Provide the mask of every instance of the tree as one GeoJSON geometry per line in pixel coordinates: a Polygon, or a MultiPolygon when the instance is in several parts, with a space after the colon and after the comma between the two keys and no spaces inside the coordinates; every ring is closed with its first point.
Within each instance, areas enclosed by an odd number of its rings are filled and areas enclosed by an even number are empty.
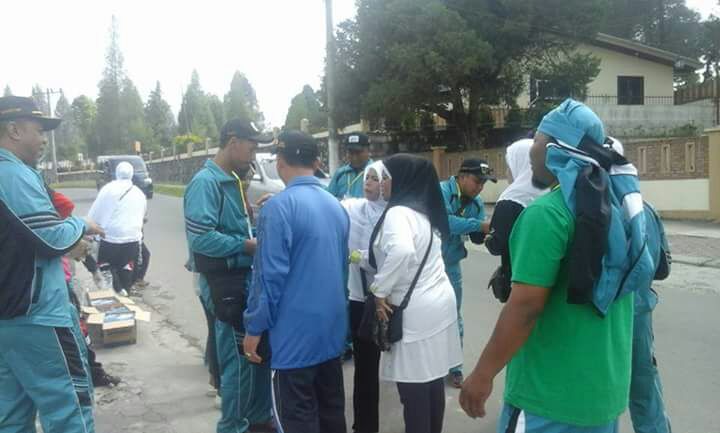
{"type": "Polygon", "coordinates": [[[6,85],[4,89],[3,97],[4,96],[12,96],[13,94],[11,89],[9,85],[6,85]]]}
{"type": "Polygon", "coordinates": [[[308,119],[310,126],[310,131],[314,132],[327,127],[327,114],[322,111],[322,107],[318,96],[310,85],[305,85],[300,93],[293,97],[285,120],[284,129],[300,129],[302,119],[308,119]]]}
{"type": "Polygon", "coordinates": [[[605,0],[591,0],[569,3],[562,0],[414,0],[359,0],[357,20],[342,25],[338,31],[337,70],[346,83],[338,88],[338,105],[360,103],[360,112],[370,120],[383,119],[397,125],[413,125],[424,112],[436,114],[458,128],[461,141],[467,146],[477,146],[479,142],[478,125],[488,106],[501,105],[513,106],[517,97],[525,87],[525,75],[542,68],[560,70],[564,64],[577,62],[573,54],[577,39],[593,37],[605,0]],[[553,23],[543,27],[537,23],[553,23]]]}
{"type": "Polygon", "coordinates": [[[149,145],[152,150],[163,148],[170,146],[176,131],[176,123],[170,106],[163,98],[160,82],[158,81],[155,89],[149,96],[148,101],[145,107],[145,121],[146,125],[149,129],[151,137],[149,145]]]}
{"type": "Polygon", "coordinates": [[[197,71],[193,71],[190,84],[189,84],[183,97],[178,119],[179,129],[179,133],[183,135],[191,134],[205,138],[217,139],[219,134],[215,120],[209,105],[208,97],[203,91],[201,87],[197,71]]]}
{"type": "Polygon", "coordinates": [[[57,156],[59,160],[66,160],[75,161],[79,152],[81,151],[82,139],[75,125],[71,106],[61,90],[61,94],[56,104],[54,113],[55,117],[62,119],[60,126],[56,129],[55,134],[57,156]]]}
{"type": "Polygon", "coordinates": [[[78,137],[82,140],[80,146],[86,158],[90,154],[96,155],[97,144],[96,129],[95,124],[97,113],[97,108],[94,101],[85,95],[82,95],[75,98],[71,105],[71,113],[74,125],[78,132],[78,137]]]}
{"type": "Polygon", "coordinates": [[[132,144],[137,141],[147,145],[151,143],[151,133],[146,126],[144,112],[144,105],[141,97],[137,89],[132,81],[127,77],[123,80],[120,95],[120,130],[121,134],[119,140],[122,146],[119,150],[126,152],[130,152],[134,151],[132,144]]]}
{"type": "Polygon", "coordinates": [[[675,53],[695,58],[699,56],[698,47],[698,38],[701,33],[701,17],[699,13],[687,7],[686,0],[611,0],[605,18],[600,28],[600,31],[623,38],[634,40],[675,53]]]}
{"type": "Polygon", "coordinates": [[[46,114],[50,114],[50,108],[48,105],[47,94],[45,90],[38,84],[33,86],[32,93],[32,97],[38,107],[42,112],[46,114]]]}
{"type": "Polygon", "coordinates": [[[120,101],[121,88],[125,75],[123,67],[123,57],[119,45],[119,36],[117,22],[113,15],[110,31],[110,41],[106,53],[106,65],[99,86],[99,96],[97,100],[97,115],[95,125],[97,143],[93,148],[89,149],[89,153],[94,157],[100,155],[111,153],[125,149],[128,143],[123,143],[124,138],[122,129],[120,101]]]}
{"type": "Polygon", "coordinates": [[[222,128],[227,119],[224,109],[224,105],[218,96],[210,93],[207,97],[208,99],[208,105],[217,129],[220,132],[222,128]]]}
{"type": "Polygon", "coordinates": [[[264,117],[259,108],[255,91],[245,75],[238,71],[236,71],[231,82],[230,90],[224,97],[225,116],[227,119],[238,118],[246,119],[256,123],[260,128],[264,121],[264,117]]]}

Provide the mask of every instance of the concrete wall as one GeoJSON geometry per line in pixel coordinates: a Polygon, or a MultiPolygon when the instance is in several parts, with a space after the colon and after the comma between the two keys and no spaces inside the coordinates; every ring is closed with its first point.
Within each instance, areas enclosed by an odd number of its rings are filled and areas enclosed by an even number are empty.
{"type": "Polygon", "coordinates": [[[673,129],[689,125],[693,125],[701,131],[713,125],[713,107],[705,104],[681,105],[620,105],[596,103],[589,101],[587,103],[603,121],[609,135],[621,137],[654,136],[672,135],[673,129]]]}

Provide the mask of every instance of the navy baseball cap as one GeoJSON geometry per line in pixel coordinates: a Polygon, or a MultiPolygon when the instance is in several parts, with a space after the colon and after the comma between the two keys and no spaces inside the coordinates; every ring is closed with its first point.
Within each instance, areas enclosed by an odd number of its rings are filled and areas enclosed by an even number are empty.
{"type": "Polygon", "coordinates": [[[497,184],[497,179],[493,172],[493,170],[485,160],[473,158],[464,159],[459,170],[459,174],[473,174],[481,180],[485,181],[489,180],[497,184]]]}
{"type": "Polygon", "coordinates": [[[223,125],[220,136],[221,143],[226,143],[230,138],[234,137],[264,144],[273,142],[273,136],[269,134],[264,134],[258,129],[254,123],[248,120],[237,118],[228,121],[223,125]]]}
{"type": "Polygon", "coordinates": [[[30,119],[39,122],[42,126],[43,130],[48,131],[55,129],[60,125],[61,119],[47,116],[40,110],[35,102],[32,98],[15,96],[8,96],[4,97],[0,97],[0,121],[6,121],[24,119],[30,119]]]}
{"type": "Polygon", "coordinates": [[[355,133],[348,135],[345,139],[345,145],[347,150],[363,150],[369,147],[370,143],[369,137],[365,134],[361,133],[355,133]]]}
{"type": "Polygon", "coordinates": [[[278,136],[276,148],[276,152],[285,155],[301,155],[312,158],[317,158],[319,155],[319,149],[317,141],[312,136],[297,130],[284,131],[278,136]]]}

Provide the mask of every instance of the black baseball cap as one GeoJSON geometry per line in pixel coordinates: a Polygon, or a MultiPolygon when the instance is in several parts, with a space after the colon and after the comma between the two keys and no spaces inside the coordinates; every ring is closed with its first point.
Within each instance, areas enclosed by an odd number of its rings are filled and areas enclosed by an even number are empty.
{"type": "Polygon", "coordinates": [[[46,116],[38,107],[33,98],[14,96],[0,97],[0,121],[6,121],[22,119],[31,119],[39,122],[42,126],[43,130],[48,131],[55,129],[60,125],[61,119],[46,116]]]}
{"type": "Polygon", "coordinates": [[[370,143],[369,137],[365,134],[361,133],[355,133],[348,135],[345,139],[345,145],[347,150],[362,150],[369,147],[370,143]]]}
{"type": "Polygon", "coordinates": [[[476,176],[481,180],[485,181],[489,180],[497,184],[497,177],[493,174],[493,170],[485,160],[473,158],[469,158],[464,160],[461,165],[459,172],[461,174],[471,174],[476,176]]]}
{"type": "Polygon", "coordinates": [[[317,142],[313,137],[303,132],[295,130],[283,131],[278,137],[276,148],[277,153],[285,155],[301,155],[310,158],[317,158],[319,155],[319,150],[317,142]]]}
{"type": "Polygon", "coordinates": [[[234,137],[264,144],[269,143],[273,141],[273,136],[269,134],[264,134],[258,129],[254,123],[248,120],[237,118],[228,121],[223,125],[220,136],[221,143],[226,143],[230,138],[234,137]]]}

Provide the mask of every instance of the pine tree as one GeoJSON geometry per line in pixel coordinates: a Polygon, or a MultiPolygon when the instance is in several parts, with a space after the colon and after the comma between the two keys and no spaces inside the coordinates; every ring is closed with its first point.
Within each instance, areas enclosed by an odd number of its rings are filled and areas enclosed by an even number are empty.
{"type": "Polygon", "coordinates": [[[110,32],[110,42],[106,54],[106,65],[99,86],[99,96],[97,100],[97,116],[95,124],[96,128],[97,148],[89,150],[91,155],[96,156],[121,151],[127,147],[128,143],[122,143],[123,137],[121,120],[120,97],[122,83],[124,79],[123,58],[119,45],[119,37],[117,21],[113,15],[110,32]]]}
{"type": "Polygon", "coordinates": [[[210,108],[208,98],[201,88],[199,77],[197,71],[193,71],[190,83],[184,95],[178,120],[180,134],[191,134],[199,136],[203,138],[210,138],[214,140],[218,139],[218,129],[214,117],[210,108]]]}
{"type": "Polygon", "coordinates": [[[149,96],[148,101],[145,107],[145,121],[146,125],[149,129],[151,136],[150,149],[155,151],[170,146],[176,130],[176,123],[170,106],[163,98],[160,82],[158,81],[155,89],[149,96]]]}
{"type": "Polygon", "coordinates": [[[264,117],[260,111],[259,108],[255,91],[246,76],[240,72],[236,71],[231,82],[230,91],[225,95],[224,99],[225,115],[227,119],[238,118],[246,119],[256,123],[258,127],[262,127],[262,123],[264,123],[264,117]]]}

